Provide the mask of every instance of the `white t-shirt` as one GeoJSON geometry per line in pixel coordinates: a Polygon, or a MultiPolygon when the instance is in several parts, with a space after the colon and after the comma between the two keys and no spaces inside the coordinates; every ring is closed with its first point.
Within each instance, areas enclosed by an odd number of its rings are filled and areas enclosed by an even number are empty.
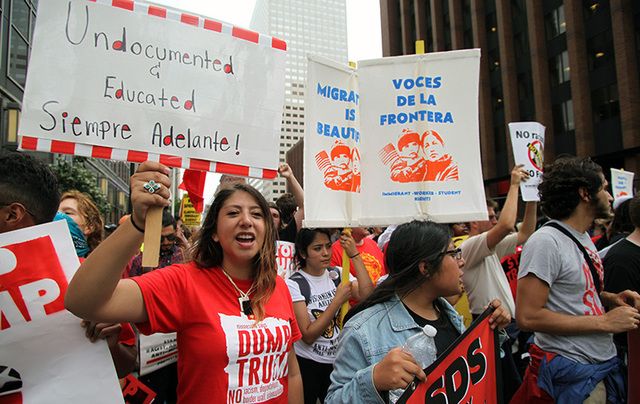
{"type": "MultiPolygon", "coordinates": [[[[571,239],[556,229],[544,226],[532,235],[523,249],[518,276],[519,280],[531,273],[549,285],[549,293],[545,307],[554,312],[577,316],[591,315],[596,316],[604,314],[604,309],[596,291],[590,269],[582,253],[571,239]]],[[[611,333],[597,333],[577,335],[554,335],[535,331],[535,343],[543,350],[556,353],[581,363],[596,363],[608,360],[617,355],[611,333]]],[[[602,264],[595,247],[587,233],[581,233],[559,221],[554,221],[568,230],[586,249],[599,275],[602,285],[602,264]]]]}
{"type": "Polygon", "coordinates": [[[500,263],[500,258],[514,253],[517,245],[518,233],[512,233],[499,242],[493,250],[489,249],[487,243],[487,232],[467,238],[460,246],[465,263],[462,277],[465,289],[468,295],[470,312],[476,315],[482,314],[486,307],[493,299],[498,298],[504,306],[508,308],[512,317],[515,318],[515,304],[508,280],[500,263]]]}
{"type": "MultiPolygon", "coordinates": [[[[310,295],[307,310],[310,321],[315,321],[326,309],[332,301],[336,293],[336,286],[332,277],[341,272],[341,268],[336,267],[337,271],[331,271],[325,270],[321,276],[313,276],[301,270],[298,273],[306,279],[310,287],[310,295]]],[[[334,317],[330,324],[316,340],[313,344],[310,345],[301,340],[297,341],[294,345],[296,355],[321,363],[332,364],[335,360],[339,335],[340,331],[334,317]]],[[[286,282],[290,292],[293,302],[304,302],[305,298],[300,291],[299,285],[293,280],[287,278],[286,282]]],[[[357,280],[350,274],[350,281],[357,280]]]]}

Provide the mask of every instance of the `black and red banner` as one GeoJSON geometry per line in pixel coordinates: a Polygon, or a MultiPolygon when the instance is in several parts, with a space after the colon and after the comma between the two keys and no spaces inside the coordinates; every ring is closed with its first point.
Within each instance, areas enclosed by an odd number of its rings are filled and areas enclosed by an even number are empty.
{"type": "Polygon", "coordinates": [[[126,377],[122,386],[123,397],[126,404],[148,404],[152,403],[157,394],[154,391],[130,373],[126,377]]]}
{"type": "Polygon", "coordinates": [[[412,382],[397,402],[412,404],[417,403],[442,404],[473,403],[502,403],[500,386],[501,380],[498,361],[499,353],[498,332],[490,329],[489,318],[494,309],[489,307],[470,327],[467,331],[458,338],[435,362],[425,369],[427,377],[425,382],[412,382]]]}

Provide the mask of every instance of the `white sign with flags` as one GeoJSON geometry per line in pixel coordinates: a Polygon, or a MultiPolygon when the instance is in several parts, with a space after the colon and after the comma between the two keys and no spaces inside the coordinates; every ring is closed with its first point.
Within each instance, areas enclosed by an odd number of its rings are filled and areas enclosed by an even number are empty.
{"type": "Polygon", "coordinates": [[[191,168],[182,158],[192,158],[260,169],[277,170],[279,137],[284,96],[284,66],[286,45],[283,41],[211,20],[139,2],[46,0],[40,3],[31,54],[20,127],[23,148],[29,149],[32,140],[48,145],[48,151],[124,160],[137,159],[128,152],[132,151],[179,157],[176,165],[191,168]],[[104,148],[115,149],[116,153],[104,153],[104,148]]]}
{"type": "Polygon", "coordinates": [[[513,122],[508,124],[510,133],[515,163],[523,165],[529,176],[528,180],[521,183],[520,188],[523,201],[539,201],[538,186],[542,179],[544,160],[544,149],[545,127],[541,124],[537,122],[513,122]]]}
{"type": "Polygon", "coordinates": [[[305,226],[387,225],[417,219],[429,219],[440,222],[481,220],[487,217],[480,153],[478,115],[478,92],[480,52],[476,49],[360,61],[357,72],[317,57],[309,58],[306,109],[305,158],[305,184],[313,184],[314,194],[305,199],[305,226]]]}
{"type": "Polygon", "coordinates": [[[140,334],[139,339],[139,355],[140,375],[143,376],[168,365],[177,362],[178,353],[177,346],[177,333],[156,333],[151,335],[146,335],[140,334]]]}
{"type": "Polygon", "coordinates": [[[318,56],[308,56],[307,87],[305,98],[304,183],[307,190],[314,189],[313,193],[305,191],[305,227],[357,226],[360,215],[360,203],[361,179],[360,164],[362,141],[359,128],[359,99],[356,72],[348,67],[318,56]]]}
{"type": "Polygon", "coordinates": [[[624,197],[634,196],[633,189],[633,185],[634,173],[629,171],[625,171],[621,169],[617,169],[611,168],[611,184],[613,192],[614,201],[624,197]]]}
{"type": "Polygon", "coordinates": [[[82,321],[64,309],[64,297],[68,283],[79,265],[71,238],[65,221],[58,221],[11,232],[0,234],[0,353],[0,402],[29,404],[51,402],[80,403],[123,403],[123,398],[107,343],[101,340],[91,344],[80,325],[82,321]]]}

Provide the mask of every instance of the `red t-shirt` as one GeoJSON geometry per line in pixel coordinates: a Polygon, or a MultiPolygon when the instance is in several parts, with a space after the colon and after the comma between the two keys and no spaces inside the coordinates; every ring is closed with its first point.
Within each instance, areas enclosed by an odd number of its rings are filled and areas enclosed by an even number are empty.
{"type": "MultiPolygon", "coordinates": [[[[357,249],[360,254],[364,264],[373,283],[375,285],[378,279],[387,273],[382,252],[378,247],[376,242],[369,238],[363,238],[364,243],[360,246],[357,246],[357,249]]],[[[342,266],[342,257],[343,249],[339,241],[336,241],[332,246],[331,266],[342,266]]],[[[356,274],[351,260],[350,270],[351,274],[355,276],[356,274]]]]}
{"type": "MultiPolygon", "coordinates": [[[[200,269],[193,262],[162,268],[132,279],[139,285],[143,296],[149,320],[145,323],[136,324],[144,335],[159,332],[177,332],[178,356],[178,395],[180,403],[194,403],[213,402],[217,403],[246,402],[286,403],[288,396],[288,355],[293,343],[301,338],[287,285],[277,276],[275,290],[265,306],[266,318],[255,326],[255,320],[241,314],[237,291],[219,268],[200,269]]],[[[233,280],[243,292],[249,291],[252,281],[233,280]]]]}

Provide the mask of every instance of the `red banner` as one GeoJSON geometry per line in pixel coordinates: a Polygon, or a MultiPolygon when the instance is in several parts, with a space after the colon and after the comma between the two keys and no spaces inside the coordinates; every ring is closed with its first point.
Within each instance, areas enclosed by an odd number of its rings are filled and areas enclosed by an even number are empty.
{"type": "Polygon", "coordinates": [[[501,403],[502,399],[499,384],[501,382],[497,360],[499,356],[499,345],[497,341],[497,331],[491,330],[488,320],[493,308],[488,308],[471,326],[466,332],[462,335],[431,365],[424,370],[427,375],[426,381],[421,383],[413,382],[409,385],[397,403],[443,403],[451,404],[476,402],[481,403],[501,403]]]}
{"type": "Polygon", "coordinates": [[[156,396],[155,392],[131,374],[128,374],[124,380],[124,384],[122,387],[123,396],[126,404],[150,404],[156,396]]]}

